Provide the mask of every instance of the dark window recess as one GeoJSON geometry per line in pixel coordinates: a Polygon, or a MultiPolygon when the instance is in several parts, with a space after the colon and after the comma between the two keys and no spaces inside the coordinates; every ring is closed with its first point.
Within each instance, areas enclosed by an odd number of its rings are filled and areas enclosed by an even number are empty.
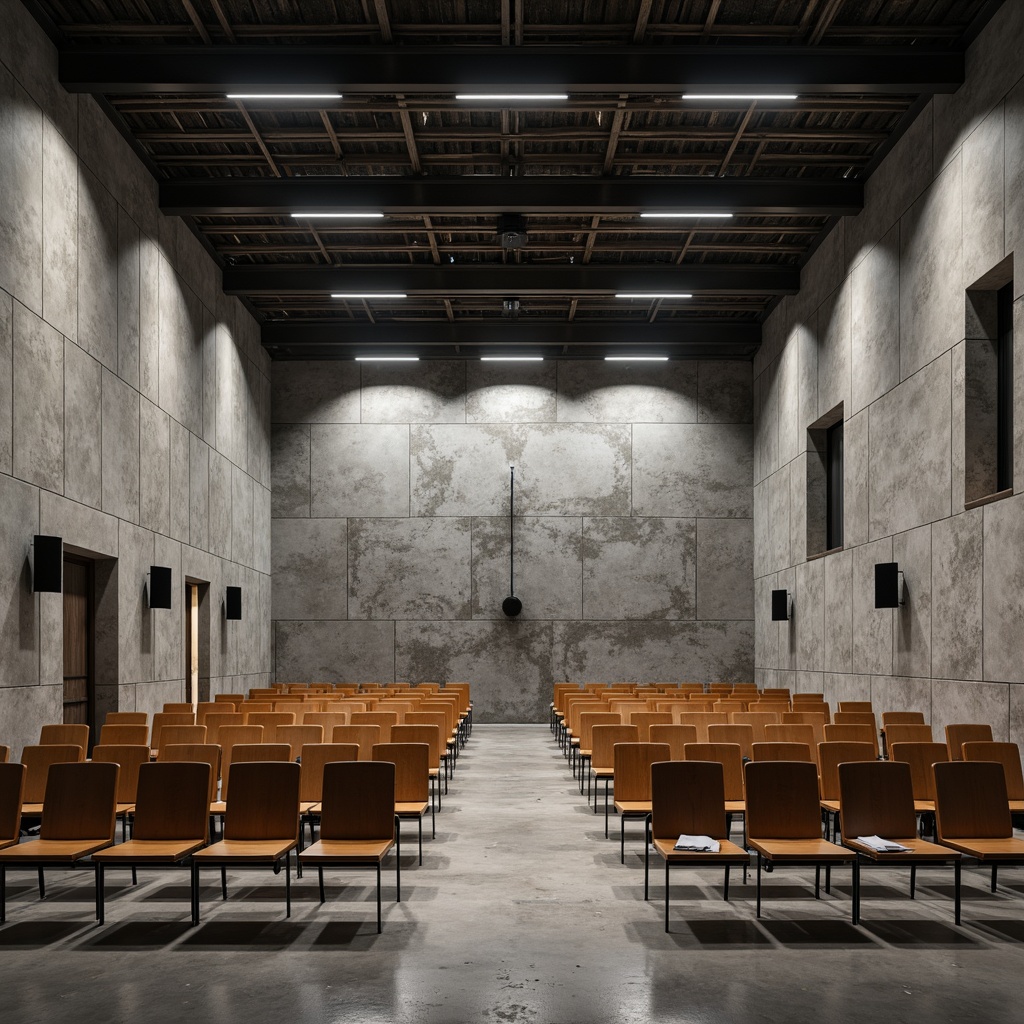
{"type": "Polygon", "coordinates": [[[996,436],[997,492],[1013,487],[1013,286],[1012,281],[997,292],[997,427],[996,436]]]}
{"type": "Polygon", "coordinates": [[[826,546],[829,550],[843,546],[843,422],[841,420],[828,429],[826,443],[826,546]]]}

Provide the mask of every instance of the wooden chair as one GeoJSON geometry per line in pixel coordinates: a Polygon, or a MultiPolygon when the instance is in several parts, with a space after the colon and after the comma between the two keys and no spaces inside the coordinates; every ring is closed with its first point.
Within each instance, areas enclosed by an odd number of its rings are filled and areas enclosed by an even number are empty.
{"type": "Polygon", "coordinates": [[[105,715],[104,724],[115,725],[138,725],[140,724],[148,726],[148,714],[144,712],[109,712],[105,715]]]}
{"type": "Polygon", "coordinates": [[[431,790],[431,809],[433,814],[441,807],[440,794],[441,758],[442,741],[440,731],[436,725],[420,725],[405,723],[392,727],[392,742],[401,743],[426,743],[430,751],[428,772],[431,790]]]}
{"type": "Polygon", "coordinates": [[[4,745],[0,744],[0,763],[8,763],[10,759],[10,749],[9,745],[4,745]]]}
{"type": "Polygon", "coordinates": [[[162,710],[165,713],[184,713],[193,715],[197,712],[191,702],[178,702],[174,703],[164,703],[162,710]]]}
{"type": "Polygon", "coordinates": [[[963,759],[962,747],[965,742],[991,742],[993,738],[991,725],[986,724],[954,724],[945,726],[945,735],[950,761],[958,761],[963,759]]]}
{"type": "Polygon", "coordinates": [[[693,743],[686,746],[684,753],[686,761],[700,761],[715,762],[722,765],[726,821],[730,831],[734,814],[742,816],[745,824],[745,798],[742,750],[740,744],[728,742],[693,743]]]}
{"type": "Polygon", "coordinates": [[[199,906],[200,868],[208,866],[221,867],[222,900],[227,900],[226,867],[264,866],[280,872],[282,859],[285,878],[286,916],[290,917],[291,905],[290,878],[290,853],[298,845],[300,765],[289,761],[256,761],[234,764],[232,771],[232,792],[230,813],[226,814],[223,840],[196,852],[192,859],[192,924],[199,924],[199,906]]]}
{"type": "Polygon", "coordinates": [[[875,715],[869,711],[854,711],[838,711],[832,718],[832,724],[861,725],[868,725],[873,731],[877,731],[877,723],[875,715]]]}
{"type": "MultiPolygon", "coordinates": [[[[812,731],[811,748],[816,749],[818,743],[825,741],[824,731],[826,724],[829,724],[824,716],[818,712],[798,711],[782,712],[780,726],[809,726],[812,731]]],[[[799,739],[787,739],[783,742],[804,742],[799,739]]],[[[766,739],[771,740],[767,726],[766,728],[766,739]]]]}
{"type": "Polygon", "coordinates": [[[140,765],[150,762],[150,750],[147,743],[126,745],[97,745],[93,750],[92,761],[118,764],[120,768],[117,793],[116,816],[122,823],[122,839],[127,838],[127,821],[134,812],[140,765]]]}
{"type": "MultiPolygon", "coordinates": [[[[424,710],[406,714],[405,725],[432,725],[438,727],[441,745],[440,750],[440,759],[445,795],[448,791],[448,779],[451,773],[452,762],[451,749],[450,716],[445,712],[424,710]]],[[[567,745],[569,741],[567,733],[566,738],[567,745]]]]}
{"type": "Polygon", "coordinates": [[[219,712],[207,714],[205,721],[207,732],[207,742],[222,744],[221,730],[227,727],[243,727],[245,723],[245,716],[237,712],[219,712]]]}
{"type": "Polygon", "coordinates": [[[206,719],[208,715],[222,713],[222,706],[213,700],[208,702],[199,702],[196,707],[196,724],[201,725],[206,725],[206,719]]]}
{"type": "MultiPolygon", "coordinates": [[[[888,748],[891,744],[888,735],[889,728],[893,726],[916,725],[925,725],[924,712],[908,711],[889,711],[881,714],[882,756],[888,757],[888,748]]],[[[933,738],[929,730],[929,736],[922,741],[931,742],[933,738]]]]}
{"type": "Polygon", "coordinates": [[[377,710],[373,712],[354,713],[350,717],[350,725],[354,726],[377,725],[380,730],[380,738],[378,742],[387,743],[391,742],[391,729],[400,722],[398,712],[390,712],[377,710]]]}
{"type": "Polygon", "coordinates": [[[37,818],[42,816],[48,773],[51,766],[58,763],[77,762],[84,762],[84,749],[78,745],[69,744],[65,745],[24,746],[21,760],[26,769],[24,796],[22,807],[22,818],[37,818]]]}
{"type": "Polygon", "coordinates": [[[160,732],[160,744],[205,744],[208,738],[206,725],[165,725],[160,732]]]}
{"type": "Polygon", "coordinates": [[[743,725],[749,725],[753,731],[754,742],[762,742],[766,741],[764,730],[767,725],[780,723],[781,712],[747,711],[745,712],[734,712],[730,714],[729,720],[730,724],[743,725]]]}
{"type": "Polygon", "coordinates": [[[593,728],[598,725],[615,725],[620,724],[620,718],[616,713],[608,711],[583,712],[579,717],[580,743],[577,753],[579,761],[579,770],[578,775],[580,792],[583,793],[583,786],[584,772],[586,771],[588,790],[588,803],[589,801],[589,786],[591,774],[588,768],[592,757],[593,737],[593,728]]]}
{"type": "Polygon", "coordinates": [[[263,743],[275,743],[279,742],[277,735],[278,727],[295,724],[296,716],[294,712],[248,712],[246,718],[246,725],[263,726],[263,743]]]}
{"type": "Polygon", "coordinates": [[[318,870],[321,903],[325,902],[323,867],[353,866],[375,866],[377,874],[377,931],[382,932],[381,897],[381,863],[392,848],[396,846],[396,901],[401,902],[400,833],[395,812],[395,764],[386,762],[334,762],[325,766],[321,812],[320,840],[299,855],[303,863],[315,865],[318,870]]]}
{"type": "MultiPolygon", "coordinates": [[[[728,900],[730,867],[735,864],[746,868],[750,856],[728,839],[729,828],[723,810],[725,794],[721,763],[697,761],[670,761],[651,764],[651,843],[665,863],[665,931],[669,932],[670,869],[672,865],[724,865],[724,900],[728,900]],[[674,848],[681,834],[707,836],[719,842],[719,851],[678,851],[674,848]]],[[[644,899],[649,898],[649,870],[650,848],[648,844],[645,854],[644,899]]]]}
{"type": "MultiPolygon", "coordinates": [[[[837,820],[841,811],[838,765],[847,762],[862,762],[876,759],[872,742],[835,740],[830,739],[819,745],[818,750],[820,806],[825,827],[825,835],[828,839],[831,830],[833,842],[837,837],[837,820]]],[[[862,727],[843,727],[827,726],[826,735],[830,728],[857,729],[862,727]]]]}
{"type": "Polygon", "coordinates": [[[830,869],[833,864],[849,863],[853,865],[854,885],[859,885],[856,853],[821,838],[821,826],[817,772],[813,763],[751,761],[745,765],[747,812],[747,844],[757,852],[757,918],[761,911],[761,876],[763,864],[815,864],[815,899],[820,898],[820,868],[826,866],[826,892],[830,892],[830,869]]]}
{"type": "Polygon", "coordinates": [[[245,701],[245,696],[242,694],[235,694],[224,693],[214,695],[214,702],[219,703],[238,705],[245,701]]]}
{"type": "Polygon", "coordinates": [[[1000,763],[1003,767],[1010,813],[1024,813],[1024,780],[1019,745],[1011,742],[969,741],[962,745],[963,761],[983,761],[1000,763]]]}
{"type": "Polygon", "coordinates": [[[89,726],[80,724],[51,724],[41,726],[39,745],[77,745],[87,752],[89,744],[89,726]]]}
{"type": "Polygon", "coordinates": [[[614,808],[620,816],[620,862],[624,864],[625,824],[627,820],[643,820],[645,824],[644,832],[645,844],[647,840],[647,817],[651,812],[651,765],[658,761],[669,761],[671,752],[667,745],[641,742],[615,744],[613,752],[614,774],[614,808]]]}
{"type": "MultiPolygon", "coordinates": [[[[864,857],[878,864],[905,865],[910,867],[910,897],[915,896],[917,866],[954,862],[958,869],[960,857],[949,849],[918,838],[910,768],[905,762],[880,762],[875,760],[867,763],[844,763],[838,766],[840,790],[842,842],[860,858],[864,857]],[[857,837],[877,836],[909,848],[905,851],[878,852],[857,837]]],[[[858,869],[854,877],[854,923],[859,922],[860,886],[858,869]]],[[[955,906],[960,907],[960,871],[955,869],[955,906]]]]}
{"type": "Polygon", "coordinates": [[[222,752],[220,746],[216,744],[204,743],[206,744],[165,744],[161,749],[159,763],[173,763],[190,762],[207,764],[210,768],[210,781],[206,808],[208,813],[210,808],[216,800],[219,778],[222,752]]]}
{"type": "Polygon", "coordinates": [[[99,744],[104,746],[111,745],[145,745],[148,751],[149,729],[146,724],[104,724],[100,730],[99,744]]]}
{"type": "Polygon", "coordinates": [[[840,701],[838,704],[838,713],[873,713],[873,706],[870,700],[852,700],[848,701],[840,701]]]}
{"type": "MultiPolygon", "coordinates": [[[[236,705],[236,710],[246,715],[256,714],[273,713],[273,704],[271,700],[263,701],[256,701],[244,700],[236,705]]],[[[247,719],[246,724],[249,724],[247,719]]]]}
{"type": "Polygon", "coordinates": [[[311,725],[317,725],[323,728],[325,737],[331,736],[335,727],[349,724],[349,714],[345,712],[317,712],[307,711],[302,716],[301,722],[296,724],[311,725]]]}
{"type": "Polygon", "coordinates": [[[26,770],[24,764],[17,762],[11,763],[3,760],[0,764],[0,849],[19,844],[20,838],[21,811],[24,793],[26,770]]]}
{"type": "Polygon", "coordinates": [[[891,750],[895,744],[908,743],[933,743],[933,734],[931,725],[917,723],[919,724],[892,724],[886,727],[885,738],[887,749],[891,756],[891,750]]]}
{"type": "MultiPolygon", "coordinates": [[[[862,743],[870,743],[876,759],[878,756],[878,735],[871,725],[855,724],[831,724],[824,727],[825,742],[862,743]]],[[[821,750],[821,743],[817,748],[821,750]]]]}
{"type": "Polygon", "coordinates": [[[279,726],[277,730],[277,742],[288,744],[291,752],[290,759],[294,761],[300,759],[302,747],[306,745],[322,744],[324,740],[324,731],[322,726],[316,725],[289,725],[279,726]]]}
{"type": "Polygon", "coordinates": [[[708,726],[713,725],[729,724],[729,716],[727,712],[706,712],[694,711],[673,713],[673,724],[690,725],[697,727],[698,742],[708,742],[708,726]]]}
{"type": "Polygon", "coordinates": [[[716,725],[708,725],[708,743],[713,745],[720,744],[735,744],[739,746],[742,759],[748,759],[752,758],[752,747],[754,740],[754,731],[752,726],[740,724],[716,725]]]}
{"type": "Polygon", "coordinates": [[[685,745],[697,742],[697,732],[696,727],[689,725],[655,725],[651,727],[649,742],[668,744],[670,751],[669,761],[680,761],[685,760],[685,745]]]}
{"type": "Polygon", "coordinates": [[[377,725],[349,725],[337,727],[332,732],[332,743],[356,743],[359,748],[359,760],[370,760],[372,756],[372,748],[375,743],[381,742],[381,728],[377,725]]]}
{"type": "Polygon", "coordinates": [[[230,750],[224,752],[222,765],[223,775],[220,791],[220,799],[210,807],[210,815],[227,816],[229,812],[229,783],[237,765],[257,762],[291,762],[291,749],[287,743],[275,744],[258,742],[256,743],[234,743],[230,750]]]}
{"type": "Polygon", "coordinates": [[[948,749],[944,743],[901,742],[890,745],[890,761],[900,761],[910,765],[912,784],[916,813],[920,815],[934,815],[935,809],[934,778],[932,767],[936,762],[944,762],[949,760],[948,749]]]}
{"type": "Polygon", "coordinates": [[[233,748],[237,745],[249,745],[263,743],[263,730],[262,726],[236,725],[226,725],[220,727],[218,733],[219,739],[218,741],[222,751],[221,766],[222,778],[226,773],[226,768],[231,763],[233,748]]]}
{"type": "Polygon", "coordinates": [[[650,742],[650,728],[655,725],[669,725],[673,724],[672,712],[642,711],[635,711],[630,714],[629,722],[624,724],[632,724],[637,726],[641,742],[650,742]]]}
{"type": "Polygon", "coordinates": [[[773,741],[762,743],[754,743],[752,761],[794,761],[815,763],[815,755],[809,743],[773,741]]]}
{"type": "Polygon", "coordinates": [[[603,780],[605,784],[604,801],[605,823],[605,837],[608,838],[609,822],[609,787],[614,778],[614,748],[617,743],[639,742],[637,726],[621,725],[596,725],[593,730],[593,744],[590,774],[594,781],[594,811],[596,815],[598,798],[597,791],[599,782],[603,780]]]}
{"type": "Polygon", "coordinates": [[[50,765],[47,775],[40,835],[38,839],[12,845],[0,851],[0,924],[6,920],[6,872],[8,868],[37,868],[40,898],[45,899],[44,867],[58,866],[68,868],[99,850],[112,844],[114,839],[118,768],[116,764],[101,762],[59,762],[50,765]]]}
{"type": "MultiPolygon", "coordinates": [[[[1002,764],[992,762],[965,761],[936,762],[933,767],[936,804],[936,837],[938,843],[991,866],[991,891],[997,891],[999,864],[1024,864],[1024,840],[1014,839],[1002,764]]],[[[956,922],[960,923],[960,907],[957,899],[956,922]]],[[[959,883],[955,891],[959,897],[959,883]]]]}
{"type": "Polygon", "coordinates": [[[813,758],[817,742],[824,742],[824,722],[821,726],[821,734],[819,738],[813,725],[805,723],[789,723],[772,726],[765,726],[766,742],[801,743],[807,746],[813,758]]]}
{"type": "Polygon", "coordinates": [[[335,761],[357,760],[359,753],[358,745],[353,743],[317,743],[304,745],[301,751],[300,796],[300,815],[311,823],[313,815],[318,812],[322,798],[323,770],[325,764],[335,761]]]}
{"type": "Polygon", "coordinates": [[[803,714],[809,713],[822,715],[824,718],[824,724],[830,724],[832,721],[829,705],[823,701],[817,700],[802,700],[798,698],[802,695],[794,695],[791,709],[788,713],[803,714]]]}
{"type": "Polygon", "coordinates": [[[422,865],[423,836],[422,832],[423,818],[429,806],[432,812],[432,837],[436,836],[435,822],[430,794],[429,767],[429,745],[421,743],[383,743],[373,745],[372,760],[395,764],[395,814],[399,822],[404,819],[416,819],[418,827],[418,861],[422,865]]]}
{"type": "Polygon", "coordinates": [[[153,758],[158,757],[160,739],[162,731],[165,726],[190,725],[196,723],[193,713],[165,713],[161,712],[153,715],[150,744],[153,758]]]}
{"type": "Polygon", "coordinates": [[[106,867],[131,867],[135,883],[137,866],[178,866],[207,843],[207,815],[213,768],[208,762],[163,762],[143,764],[139,771],[132,839],[93,854],[92,860],[96,867],[96,900],[99,923],[104,923],[104,875],[106,867]]]}

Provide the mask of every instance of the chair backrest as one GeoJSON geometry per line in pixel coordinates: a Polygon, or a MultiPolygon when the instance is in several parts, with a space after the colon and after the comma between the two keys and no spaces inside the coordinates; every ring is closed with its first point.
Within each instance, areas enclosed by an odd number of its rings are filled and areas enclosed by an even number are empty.
{"type": "Polygon", "coordinates": [[[279,726],[277,730],[277,742],[288,744],[291,752],[290,759],[295,761],[300,757],[302,747],[308,744],[321,744],[324,740],[324,731],[322,726],[318,725],[287,725],[279,726]]]}
{"type": "Polygon", "coordinates": [[[1003,839],[1012,837],[1012,827],[1003,767],[997,762],[964,761],[935,763],[933,767],[936,808],[936,834],[939,841],[961,839],[1003,839]]]}
{"type": "Polygon", "coordinates": [[[764,742],[766,738],[764,732],[765,727],[770,724],[779,724],[781,712],[763,711],[747,711],[743,712],[732,712],[729,719],[730,724],[745,725],[751,726],[753,730],[754,742],[764,742]]]}
{"type": "Polygon", "coordinates": [[[89,726],[81,724],[51,724],[41,726],[39,745],[78,745],[84,750],[88,749],[89,739],[89,726]]]}
{"type": "Polygon", "coordinates": [[[824,726],[824,736],[825,742],[867,743],[871,745],[875,756],[878,756],[878,735],[872,726],[856,724],[832,724],[824,726]]]}
{"type": "Polygon", "coordinates": [[[170,713],[160,712],[153,715],[150,744],[152,748],[158,750],[161,738],[162,731],[165,726],[194,724],[195,720],[193,713],[170,713]]]}
{"type": "Polygon", "coordinates": [[[191,702],[175,702],[171,703],[164,703],[162,710],[165,713],[180,713],[195,714],[196,711],[191,702]]]}
{"type": "MultiPolygon", "coordinates": [[[[840,795],[839,786],[838,765],[847,762],[863,762],[875,760],[876,754],[872,743],[864,741],[831,740],[818,744],[818,762],[820,770],[820,796],[822,800],[838,800],[840,795]]],[[[826,735],[829,728],[862,728],[860,727],[832,727],[826,727],[826,735]]]]}
{"type": "Polygon", "coordinates": [[[242,713],[234,712],[217,712],[208,714],[205,719],[207,730],[207,741],[213,743],[222,743],[221,730],[226,727],[244,727],[245,717],[242,713]]]}
{"type": "Polygon", "coordinates": [[[205,744],[208,738],[206,725],[165,725],[160,731],[160,741],[161,747],[166,744],[205,744]]]}
{"type": "Polygon", "coordinates": [[[860,763],[846,762],[838,767],[841,811],[840,817],[843,840],[864,836],[878,836],[888,839],[915,838],[917,830],[910,766],[903,762],[874,760],[860,763]]]}
{"type": "Polygon", "coordinates": [[[904,743],[929,743],[933,742],[932,726],[921,723],[915,724],[892,724],[886,726],[886,739],[887,749],[891,750],[895,744],[904,743]]]}
{"type": "Polygon", "coordinates": [[[725,796],[722,764],[715,762],[673,760],[652,764],[652,837],[671,840],[682,834],[704,835],[723,840],[728,836],[724,806],[725,796]]]}
{"type": "Polygon", "coordinates": [[[629,724],[637,725],[640,742],[650,742],[650,728],[654,725],[672,725],[673,721],[671,712],[641,711],[634,711],[630,713],[629,724]]]}
{"type": "Polygon", "coordinates": [[[754,731],[752,725],[732,724],[727,725],[713,724],[708,726],[708,743],[713,744],[737,744],[740,748],[741,756],[749,759],[752,755],[752,747],[754,740],[754,731]]]}
{"type": "Polygon", "coordinates": [[[650,729],[650,742],[668,744],[670,751],[670,761],[680,761],[685,759],[685,745],[697,742],[697,730],[695,726],[670,724],[668,725],[652,725],[650,729]]]}
{"type": "Polygon", "coordinates": [[[431,770],[440,770],[440,755],[443,746],[440,729],[435,725],[430,725],[404,723],[392,728],[392,742],[399,743],[426,743],[430,749],[429,760],[429,766],[431,770]]]}
{"type": "Polygon", "coordinates": [[[580,750],[592,751],[593,739],[593,728],[598,725],[615,725],[620,723],[620,718],[616,713],[608,711],[598,711],[581,713],[579,722],[580,750]]]}
{"type": "Polygon", "coordinates": [[[838,713],[873,713],[872,701],[868,700],[851,700],[849,701],[840,701],[838,704],[838,713]]]}
{"type": "Polygon", "coordinates": [[[635,725],[599,725],[594,727],[591,763],[593,769],[614,770],[614,747],[621,743],[634,743],[639,742],[639,730],[635,725]]]}
{"type": "Polygon", "coordinates": [[[962,745],[967,742],[981,742],[993,740],[991,724],[954,724],[945,726],[945,733],[950,762],[963,760],[962,745]]]}
{"type": "Polygon", "coordinates": [[[10,745],[0,744],[0,763],[8,763],[10,759],[10,745]]]}
{"type": "Polygon", "coordinates": [[[651,797],[651,765],[656,762],[670,760],[670,748],[665,744],[658,744],[647,742],[616,743],[613,750],[614,782],[615,800],[636,801],[649,801],[651,797]]]}
{"type": "Polygon", "coordinates": [[[325,764],[337,761],[356,761],[359,755],[359,746],[354,743],[316,743],[304,745],[301,751],[300,798],[302,802],[319,802],[322,798],[323,769],[325,764]]]}
{"type": "Polygon", "coordinates": [[[140,724],[148,726],[148,714],[144,712],[125,712],[109,712],[105,715],[104,724],[117,725],[121,724],[132,725],[136,725],[140,724]]]}
{"type": "Polygon", "coordinates": [[[237,743],[232,746],[229,757],[225,751],[223,766],[223,777],[220,794],[221,800],[226,802],[228,798],[229,782],[233,775],[234,766],[244,763],[291,761],[289,744],[258,743],[237,743]]]}
{"type": "Polygon", "coordinates": [[[118,780],[117,803],[122,804],[133,804],[135,800],[140,766],[150,761],[150,748],[146,742],[139,744],[125,744],[97,745],[93,750],[92,761],[112,763],[121,766],[118,780]]]}
{"type": "Polygon", "coordinates": [[[258,713],[273,713],[273,704],[271,700],[259,701],[243,700],[236,705],[236,709],[244,714],[248,715],[258,713]]]}
{"type": "Polygon", "coordinates": [[[199,702],[196,707],[196,724],[205,725],[207,715],[215,713],[221,713],[223,709],[221,705],[214,701],[207,702],[199,702]]]}
{"type": "Polygon", "coordinates": [[[935,800],[933,766],[937,762],[944,762],[949,760],[948,748],[943,743],[907,742],[889,745],[889,760],[908,763],[911,769],[912,787],[915,800],[935,800]]]}
{"type": "Polygon", "coordinates": [[[263,727],[263,742],[270,743],[278,742],[277,729],[281,726],[295,724],[296,716],[294,712],[289,711],[281,712],[268,711],[270,712],[251,712],[247,714],[246,725],[257,725],[263,727]]]}
{"type": "Polygon", "coordinates": [[[1000,763],[1003,767],[1008,799],[1012,801],[1024,801],[1024,776],[1019,747],[1016,743],[991,741],[968,741],[963,744],[963,761],[983,761],[1000,763]]]}
{"type": "MultiPolygon", "coordinates": [[[[225,816],[224,838],[229,841],[298,840],[299,816],[299,790],[300,766],[288,760],[239,762],[234,764],[231,771],[233,779],[230,813],[225,816]]],[[[274,744],[260,744],[265,748],[274,744]]]]}
{"type": "Polygon", "coordinates": [[[449,701],[442,701],[438,699],[421,702],[420,707],[420,713],[444,713],[446,721],[445,734],[446,738],[450,736],[455,727],[457,713],[453,704],[449,701]]]}
{"type": "Polygon", "coordinates": [[[753,743],[752,761],[786,761],[815,762],[815,755],[810,743],[800,742],[769,741],[762,743],[753,743]]]}
{"type": "Polygon", "coordinates": [[[686,761],[698,761],[715,762],[722,765],[723,773],[724,799],[732,801],[743,799],[743,766],[741,744],[728,742],[706,742],[686,745],[684,753],[686,761]]]}
{"type": "Polygon", "coordinates": [[[371,761],[337,762],[325,765],[320,835],[323,840],[389,840],[395,837],[396,768],[392,762],[371,761]]]}
{"type": "Polygon", "coordinates": [[[324,711],[318,712],[308,711],[303,714],[300,725],[318,725],[323,728],[325,737],[331,737],[334,727],[349,724],[349,716],[347,712],[328,712],[324,711]]]}
{"type": "Polygon", "coordinates": [[[860,725],[868,725],[873,729],[877,730],[877,724],[875,715],[870,711],[846,711],[840,710],[833,716],[832,721],[835,724],[860,725]]]}
{"type": "Polygon", "coordinates": [[[206,840],[208,831],[210,782],[214,774],[211,764],[207,762],[162,762],[143,764],[138,772],[138,789],[132,836],[135,840],[206,840]]]}
{"type": "Polygon", "coordinates": [[[374,744],[371,757],[375,761],[389,762],[395,765],[395,803],[423,802],[429,800],[429,760],[430,752],[428,744],[420,743],[391,743],[374,744]]]}
{"type": "Polygon", "coordinates": [[[145,745],[148,750],[149,729],[146,724],[111,724],[107,723],[100,728],[99,745],[118,745],[122,744],[145,745]]]}
{"type": "Polygon", "coordinates": [[[745,766],[746,790],[746,825],[748,838],[783,839],[821,839],[821,816],[818,792],[817,772],[814,763],[786,761],[750,761],[745,766]]]}
{"type": "Polygon", "coordinates": [[[112,842],[114,837],[119,767],[115,763],[95,762],[65,762],[52,764],[47,775],[40,838],[46,840],[101,840],[112,842]]]}
{"type": "MultiPolygon", "coordinates": [[[[825,741],[824,729],[827,723],[826,718],[818,712],[810,712],[801,710],[782,712],[780,726],[804,725],[812,728],[812,746],[816,747],[817,743],[825,741]]],[[[770,741],[771,737],[766,730],[766,739],[770,741]]],[[[791,741],[802,742],[800,739],[783,741],[791,741]]]]}
{"type": "Polygon", "coordinates": [[[263,740],[263,730],[262,726],[238,725],[224,725],[219,730],[219,744],[222,750],[222,758],[221,765],[222,775],[226,775],[226,770],[232,759],[233,748],[237,745],[243,745],[260,744],[263,740]]]}
{"type": "Polygon", "coordinates": [[[432,725],[438,727],[442,745],[441,750],[445,750],[450,733],[448,715],[439,711],[419,711],[406,714],[404,725],[432,725]]]}
{"type": "Polygon", "coordinates": [[[713,724],[728,724],[729,716],[727,712],[697,711],[673,712],[673,724],[693,725],[697,728],[698,742],[708,742],[707,728],[713,724]]]}
{"type": "Polygon", "coordinates": [[[888,729],[889,725],[900,725],[925,724],[925,717],[923,712],[917,711],[889,711],[881,713],[882,728],[888,729]]]}
{"type": "Polygon", "coordinates": [[[208,803],[212,803],[216,798],[217,785],[219,778],[222,751],[218,744],[204,743],[206,744],[166,744],[160,749],[157,763],[174,763],[187,762],[204,763],[210,766],[211,771],[210,776],[208,796],[208,803]]]}
{"type": "Polygon", "coordinates": [[[240,694],[222,693],[214,695],[214,702],[219,703],[239,705],[245,701],[245,694],[240,694]]]}
{"type": "Polygon", "coordinates": [[[791,713],[813,713],[822,715],[826,725],[832,721],[829,705],[821,700],[799,699],[803,696],[812,696],[810,695],[794,695],[792,702],[792,708],[791,713]]]}
{"type": "Polygon", "coordinates": [[[22,762],[26,768],[24,803],[39,803],[43,802],[49,768],[54,764],[69,762],[83,762],[84,752],[82,746],[68,744],[66,745],[32,745],[23,747],[22,762]]]}
{"type": "Polygon", "coordinates": [[[0,761],[0,848],[17,842],[20,832],[20,820],[24,791],[26,772],[24,764],[17,762],[12,763],[0,761]]]}
{"type": "Polygon", "coordinates": [[[807,724],[790,724],[770,725],[765,727],[766,742],[799,743],[806,744],[812,752],[816,750],[816,743],[824,741],[824,723],[822,723],[820,737],[816,735],[814,726],[807,724]]]}
{"type": "Polygon", "coordinates": [[[359,747],[359,760],[370,760],[372,756],[372,748],[375,743],[381,742],[381,729],[379,725],[351,725],[335,727],[332,734],[332,743],[356,743],[359,747]]]}
{"type": "Polygon", "coordinates": [[[399,723],[399,716],[397,712],[376,710],[371,712],[354,713],[350,718],[350,724],[354,726],[367,725],[377,725],[380,730],[380,738],[379,742],[386,743],[390,742],[392,728],[399,723]]]}

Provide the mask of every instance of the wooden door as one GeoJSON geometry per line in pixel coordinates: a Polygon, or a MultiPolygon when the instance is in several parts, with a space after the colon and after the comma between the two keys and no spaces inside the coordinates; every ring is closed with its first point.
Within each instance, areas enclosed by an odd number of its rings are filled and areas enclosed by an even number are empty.
{"type": "Polygon", "coordinates": [[[91,563],[65,558],[63,566],[63,718],[64,723],[93,725],[93,710],[94,692],[92,666],[93,662],[92,649],[93,614],[92,604],[93,584],[91,563]]]}

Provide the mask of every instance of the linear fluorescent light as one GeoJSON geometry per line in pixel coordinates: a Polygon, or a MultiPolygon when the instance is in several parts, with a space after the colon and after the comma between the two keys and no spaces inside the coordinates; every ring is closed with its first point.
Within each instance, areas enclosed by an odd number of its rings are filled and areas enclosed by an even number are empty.
{"type": "Polygon", "coordinates": [[[713,94],[683,93],[682,100],[743,100],[747,101],[762,100],[794,100],[798,99],[798,94],[743,94],[739,93],[733,94],[713,94]]]}
{"type": "Polygon", "coordinates": [[[330,297],[334,299],[351,300],[399,300],[408,297],[403,293],[332,293],[330,297]]]}
{"type": "Polygon", "coordinates": [[[496,361],[509,362],[507,361],[524,362],[543,361],[543,357],[535,356],[485,356],[480,357],[481,361],[496,361]]]}
{"type": "Polygon", "coordinates": [[[692,294],[686,293],[617,293],[614,298],[619,299],[665,300],[686,299],[693,298],[692,294]]]}
{"type": "Polygon", "coordinates": [[[635,356],[604,356],[605,361],[648,361],[657,362],[668,361],[668,356],[656,356],[639,355],[635,356]]]}
{"type": "Polygon", "coordinates": [[[568,94],[564,93],[465,93],[456,95],[456,100],[465,101],[563,101],[568,100],[568,94]]]}
{"type": "Polygon", "coordinates": [[[250,100],[336,100],[344,97],[338,93],[236,93],[227,95],[227,99],[250,100]]]}
{"type": "Polygon", "coordinates": [[[378,362],[382,361],[393,362],[406,362],[419,361],[419,357],[411,356],[356,356],[354,361],[371,361],[378,362]]]}
{"type": "Polygon", "coordinates": [[[381,212],[375,212],[371,211],[363,212],[330,212],[313,211],[309,212],[293,212],[290,216],[294,219],[311,219],[316,218],[321,219],[325,218],[336,219],[382,219],[385,215],[381,212]]]}
{"type": "Polygon", "coordinates": [[[641,219],[658,218],[687,219],[709,218],[722,219],[729,219],[733,217],[733,213],[691,212],[653,212],[642,212],[640,215],[641,219]]]}

